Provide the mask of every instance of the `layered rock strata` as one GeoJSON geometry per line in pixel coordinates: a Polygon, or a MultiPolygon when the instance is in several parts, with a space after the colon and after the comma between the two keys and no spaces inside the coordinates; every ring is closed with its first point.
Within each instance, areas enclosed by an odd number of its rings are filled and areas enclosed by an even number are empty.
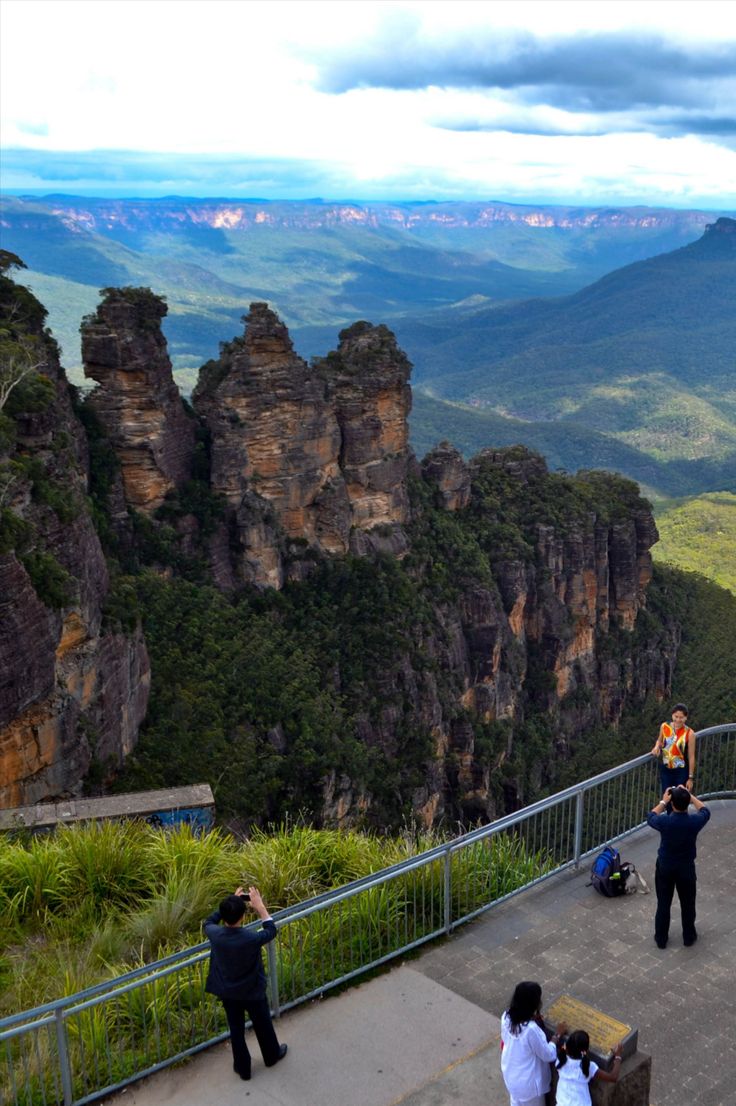
{"type": "Polygon", "coordinates": [[[100,385],[91,395],[90,402],[104,428],[119,460],[126,504],[150,515],[162,504],[167,494],[190,479],[196,425],[187,415],[173,377],[166,341],[161,330],[161,320],[167,313],[166,303],[146,289],[108,289],[96,313],[84,320],[82,327],[82,353],[85,375],[100,385]]]}
{"type": "MultiPolygon", "coordinates": [[[[410,456],[407,419],[410,404],[409,363],[386,328],[362,323],[341,334],[339,350],[312,367],[295,353],[287,329],[265,303],[253,303],[246,318],[245,334],[222,348],[220,359],[203,367],[193,398],[194,408],[206,424],[211,437],[211,489],[229,504],[230,546],[235,555],[234,578],[262,586],[281,587],[288,572],[295,572],[295,552],[304,547],[328,554],[364,553],[376,545],[399,553],[407,545],[401,527],[408,515],[406,476],[410,456]]],[[[228,579],[221,555],[215,558],[215,576],[228,579]]]]}
{"type": "Polygon", "coordinates": [[[461,453],[448,441],[442,441],[421,461],[421,472],[424,479],[437,487],[442,505],[450,511],[458,511],[467,506],[470,501],[471,489],[471,470],[464,460],[461,453]]]}
{"type": "Polygon", "coordinates": [[[407,479],[410,456],[408,422],[411,407],[410,364],[388,327],[359,322],[340,333],[338,349],[321,363],[329,377],[341,437],[339,461],[350,505],[350,523],[353,529],[351,545],[355,552],[364,553],[372,546],[370,533],[380,528],[377,538],[392,537],[392,552],[401,552],[405,547],[405,537],[401,528],[408,518],[409,510],[407,479]]]}
{"type": "MultiPolygon", "coordinates": [[[[444,441],[417,466],[408,447],[409,363],[387,328],[359,322],[341,333],[336,351],[310,365],[295,353],[286,328],[267,304],[253,303],[242,336],[223,346],[220,358],[203,367],[193,401],[209,442],[209,475],[198,474],[201,489],[225,502],[225,519],[213,531],[203,529],[185,505],[170,528],[186,554],[205,538],[214,582],[227,591],[249,584],[276,588],[305,573],[317,555],[406,553],[415,538],[407,570],[425,608],[408,645],[388,659],[370,687],[371,707],[351,712],[351,736],[393,765],[407,755],[418,736],[432,745],[410,803],[418,820],[491,818],[526,800],[529,787],[549,781],[549,764],[534,762],[523,779],[511,772],[526,718],[544,714],[559,727],[558,753],[592,727],[615,722],[630,702],[667,691],[679,642],[676,632],[656,648],[632,637],[651,574],[650,547],[657,538],[653,519],[634,491],[603,487],[601,496],[554,483],[541,457],[523,449],[485,450],[470,462],[444,441]],[[423,489],[410,505],[409,476],[423,489]],[[569,510],[555,500],[555,487],[569,499],[569,510]],[[465,548],[466,561],[456,558],[453,542],[465,548]]],[[[115,764],[132,748],[146,708],[151,674],[142,634],[105,631],[102,613],[109,586],[107,567],[85,504],[88,481],[87,443],[51,345],[43,373],[54,389],[54,402],[16,415],[12,459],[22,462],[3,503],[29,529],[28,545],[0,552],[0,804],[18,805],[77,791],[92,759],[115,764]],[[62,592],[52,601],[34,573],[34,552],[51,556],[62,592]],[[63,504],[48,491],[64,490],[63,504]]],[[[195,420],[186,415],[174,385],[160,325],[166,306],[149,292],[127,289],[107,292],[99,310],[83,327],[87,373],[99,383],[90,401],[121,466],[107,493],[110,522],[121,529],[131,507],[160,520],[159,507],[193,477],[195,420]]],[[[377,815],[366,781],[333,771],[324,780],[322,819],[344,825],[377,815]]],[[[281,756],[290,754],[284,731],[275,726],[266,737],[281,756]]]]}
{"type": "Polygon", "coordinates": [[[78,792],[93,757],[117,766],[135,743],[148,701],[150,678],[148,657],[142,633],[109,633],[103,627],[102,612],[110,586],[106,562],[87,507],[88,475],[87,443],[54,343],[42,334],[42,308],[1,277],[0,297],[8,331],[20,345],[32,343],[39,361],[38,376],[30,389],[17,388],[0,442],[3,539],[0,555],[0,806],[14,806],[78,792]],[[35,304],[36,324],[25,328],[17,321],[28,317],[30,303],[35,304]]]}
{"type": "MultiPolygon", "coordinates": [[[[415,816],[428,825],[441,818],[490,819],[528,800],[529,790],[553,778],[552,765],[544,759],[530,765],[526,781],[501,770],[506,762],[526,755],[513,735],[522,732],[527,715],[545,715],[557,727],[557,752],[564,758],[568,744],[594,728],[618,722],[625,707],[650,695],[664,696],[669,688],[680,636],[635,640],[632,632],[644,603],[651,572],[650,546],[658,539],[652,516],[629,489],[629,519],[620,520],[625,501],[617,502],[617,510],[564,511],[558,523],[522,523],[529,542],[523,555],[492,544],[487,549],[493,564],[493,582],[474,581],[462,584],[456,599],[436,605],[431,633],[421,643],[425,660],[418,669],[408,655],[388,672],[379,698],[389,704],[364,726],[360,739],[390,751],[401,718],[400,701],[420,733],[432,734],[433,756],[412,801],[415,816]],[[478,748],[483,726],[506,722],[508,737],[490,758],[478,748]]],[[[549,493],[549,477],[542,457],[519,448],[485,451],[466,466],[445,443],[423,460],[422,475],[435,486],[443,508],[485,513],[482,503],[486,487],[503,488],[499,500],[538,501],[549,493]],[[461,507],[455,498],[462,488],[461,507]]],[[[352,791],[346,786],[336,799],[333,780],[326,801],[329,813],[344,817],[352,791]]],[[[361,793],[351,814],[355,820],[365,816],[371,798],[361,793]]]]}

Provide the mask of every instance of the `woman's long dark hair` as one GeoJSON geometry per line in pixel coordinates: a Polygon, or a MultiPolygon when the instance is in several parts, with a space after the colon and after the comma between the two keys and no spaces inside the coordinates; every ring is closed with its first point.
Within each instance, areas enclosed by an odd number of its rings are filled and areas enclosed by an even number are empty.
{"type": "Polygon", "coordinates": [[[525,981],[518,984],[515,989],[507,1011],[506,1010],[511,1026],[511,1031],[514,1035],[518,1035],[520,1028],[534,1018],[539,1013],[541,1006],[541,987],[539,983],[531,981],[525,981]]]}
{"type": "Polygon", "coordinates": [[[576,1060],[581,1060],[581,1070],[584,1077],[588,1079],[590,1067],[590,1059],[588,1053],[590,1043],[588,1033],[581,1029],[570,1034],[567,1038],[565,1048],[559,1043],[557,1048],[558,1056],[557,1069],[563,1067],[569,1057],[576,1060]]]}

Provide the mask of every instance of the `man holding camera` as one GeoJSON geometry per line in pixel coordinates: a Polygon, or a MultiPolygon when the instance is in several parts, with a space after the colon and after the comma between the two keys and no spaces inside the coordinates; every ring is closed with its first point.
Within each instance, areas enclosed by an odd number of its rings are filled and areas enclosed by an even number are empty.
{"type": "Polygon", "coordinates": [[[671,903],[676,889],[680,903],[684,946],[692,946],[697,939],[695,924],[696,877],[695,866],[697,835],[710,818],[710,810],[684,786],[668,788],[648,816],[648,824],[662,835],[655,870],[655,886],[657,897],[657,909],[655,919],[655,942],[660,949],[666,948],[669,933],[671,903]],[[690,805],[695,809],[688,813],[690,805]]]}
{"type": "Polygon", "coordinates": [[[273,1027],[266,989],[266,976],[262,962],[261,947],[276,938],[277,929],[257,888],[251,886],[247,893],[239,886],[235,892],[222,900],[218,908],[202,923],[210,944],[210,964],[205,990],[219,997],[225,1010],[230,1031],[234,1070],[244,1080],[251,1079],[251,1057],[245,1041],[245,1014],[249,1015],[266,1067],[273,1066],[286,1055],[287,1044],[280,1045],[273,1027]],[[242,927],[247,901],[264,924],[257,932],[242,927]]]}

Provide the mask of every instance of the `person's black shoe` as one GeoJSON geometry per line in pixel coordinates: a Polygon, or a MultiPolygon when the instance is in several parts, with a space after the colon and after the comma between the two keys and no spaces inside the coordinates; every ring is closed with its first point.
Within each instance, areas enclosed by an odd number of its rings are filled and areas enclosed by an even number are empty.
{"type": "Polygon", "coordinates": [[[246,1073],[242,1071],[233,1064],[233,1069],[235,1073],[239,1075],[242,1081],[247,1081],[251,1079],[251,1073],[249,1072],[246,1073]]]}
{"type": "Polygon", "coordinates": [[[660,940],[655,937],[655,943],[659,949],[665,949],[667,945],[667,940],[660,940]]]}
{"type": "Polygon", "coordinates": [[[268,1067],[274,1066],[277,1063],[286,1055],[288,1048],[287,1044],[282,1044],[279,1048],[279,1052],[277,1058],[269,1062],[265,1062],[265,1066],[268,1067]]]}
{"type": "Polygon", "coordinates": [[[683,939],[683,943],[685,947],[689,947],[693,945],[697,940],[697,933],[694,933],[691,937],[683,939]]]}

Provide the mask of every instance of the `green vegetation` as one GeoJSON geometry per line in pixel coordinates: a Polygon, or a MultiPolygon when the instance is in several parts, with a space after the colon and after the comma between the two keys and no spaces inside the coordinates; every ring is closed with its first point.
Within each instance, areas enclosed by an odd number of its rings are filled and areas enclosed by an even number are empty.
{"type": "Polygon", "coordinates": [[[689,708],[691,724],[697,729],[736,719],[736,596],[696,573],[688,573],[663,565],[658,565],[648,592],[647,608],[651,617],[663,624],[676,620],[682,631],[682,642],[673,681],[673,700],[686,702],[689,708]]]}
{"type": "Polygon", "coordinates": [[[320,564],[306,583],[291,585],[282,593],[247,592],[234,603],[213,588],[145,573],[119,581],[136,592],[156,679],[144,730],[117,786],[124,790],[173,784],[203,778],[212,780],[220,811],[248,821],[264,821],[301,808],[316,817],[323,803],[324,779],[346,772],[376,793],[376,823],[394,824],[411,811],[411,790],[421,784],[430,749],[429,731],[416,726],[414,703],[399,691],[384,698],[377,693],[386,669],[403,663],[407,652],[420,669],[431,664],[420,643],[429,612],[417,589],[398,564],[388,559],[375,565],[358,559],[320,564]],[[390,706],[395,747],[390,762],[380,748],[371,749],[357,739],[356,726],[362,716],[375,723],[390,706]]]}
{"type": "Polygon", "coordinates": [[[686,570],[698,572],[736,594],[736,495],[726,492],[715,492],[683,500],[655,503],[655,513],[660,539],[652,551],[657,560],[686,570]]]}
{"type": "Polygon", "coordinates": [[[56,352],[55,342],[44,328],[46,311],[27,289],[15,283],[7,274],[11,269],[25,267],[19,257],[6,251],[0,252],[0,553],[14,552],[24,567],[39,599],[50,608],[59,609],[73,600],[74,582],[49,546],[48,530],[58,531],[58,523],[69,525],[86,507],[76,487],[70,485],[66,471],[71,440],[66,430],[56,434],[52,441],[52,425],[48,420],[57,398],[56,385],[46,372],[56,352]],[[27,452],[27,435],[35,420],[43,429],[46,448],[39,457],[27,452]],[[49,510],[54,513],[56,519],[48,520],[49,510]]]}
{"type": "MultiPolygon", "coordinates": [[[[186,827],[169,833],[135,823],[66,827],[48,837],[0,836],[0,976],[3,980],[0,1014],[20,1010],[76,992],[201,941],[201,924],[223,895],[238,885],[257,884],[272,911],[292,905],[438,845],[444,839],[438,834],[410,832],[391,838],[314,830],[302,825],[273,827],[241,844],[219,830],[198,838],[186,827]]],[[[403,946],[410,932],[415,939],[442,931],[445,915],[443,865],[439,860],[308,918],[282,925],[276,948],[279,991],[283,1002],[300,997],[403,946]]],[[[215,1036],[225,1028],[221,1005],[204,991],[207,960],[71,1016],[67,1022],[75,1097],[141,1070],[157,1060],[215,1036]],[[95,1057],[94,1085],[87,1084],[89,1057],[95,1057]]],[[[549,853],[532,849],[512,833],[453,854],[451,917],[456,918],[512,891],[554,866],[549,853]]],[[[16,1038],[0,1058],[0,1079],[10,1086],[8,1066],[21,1075],[28,1103],[41,1104],[57,1097],[48,1040],[43,1033],[29,1045],[16,1038]]]]}
{"type": "MultiPolygon", "coordinates": [[[[281,910],[432,848],[445,840],[440,834],[408,831],[390,838],[350,832],[318,831],[301,824],[273,826],[242,843],[220,830],[196,837],[187,826],[168,832],[134,822],[64,827],[52,835],[29,836],[23,832],[0,836],[0,973],[4,980],[0,1014],[14,1012],[68,995],[202,940],[201,923],[225,893],[239,885],[257,884],[272,911],[281,910]]],[[[407,931],[418,937],[441,930],[444,923],[444,881],[441,860],[318,915],[283,927],[278,947],[280,993],[286,998],[299,996],[404,944],[407,931]]],[[[466,849],[454,856],[452,917],[458,917],[516,889],[553,867],[553,858],[509,833],[466,849]]],[[[132,995],[134,1003],[161,1005],[161,1022],[177,1041],[194,1032],[194,1018],[218,1020],[222,1014],[203,992],[202,963],[186,984],[193,989],[181,1011],[181,994],[145,989],[132,995]]],[[[98,1010],[116,1055],[126,1055],[125,1069],[133,1071],[146,1047],[145,1026],[133,1026],[114,1002],[98,1010]]],[[[75,1018],[76,1031],[84,1035],[94,1027],[75,1018]]]]}
{"type": "Polygon", "coordinates": [[[531,421],[507,416],[486,408],[470,407],[461,403],[442,400],[415,389],[410,420],[412,446],[420,459],[441,440],[448,438],[468,459],[486,447],[507,447],[521,443],[544,455],[550,468],[574,472],[582,468],[604,469],[620,473],[639,483],[649,496],[689,494],[713,488],[736,489],[736,454],[729,454],[721,459],[706,457],[667,459],[633,446],[603,431],[594,430],[571,418],[531,421]]]}
{"type": "MultiPolygon", "coordinates": [[[[404,319],[396,325],[398,338],[416,365],[415,382],[436,399],[452,400],[455,409],[434,410],[426,403],[415,420],[414,433],[427,445],[428,431],[445,416],[459,428],[456,441],[463,449],[486,433],[486,445],[517,440],[541,448],[555,463],[571,469],[603,464],[618,469],[665,495],[721,489],[736,491],[736,403],[733,350],[736,345],[736,326],[732,305],[736,297],[736,235],[717,228],[680,250],[630,265],[567,297],[491,307],[461,304],[419,320],[404,319]],[[492,420],[479,421],[478,409],[492,420]]],[[[445,426],[441,437],[453,436],[445,426]]]]}
{"type": "MultiPolygon", "coordinates": [[[[463,512],[451,513],[435,506],[433,487],[419,480],[412,485],[414,519],[410,531],[410,552],[403,560],[346,558],[318,561],[306,581],[288,584],[281,593],[246,591],[234,600],[193,580],[167,579],[150,572],[116,577],[106,616],[116,625],[141,614],[154,675],[148,715],[137,746],[116,786],[123,790],[182,784],[206,778],[212,783],[220,815],[247,825],[281,818],[297,808],[315,820],[338,799],[341,777],[372,795],[368,824],[395,827],[411,814],[415,793],[425,782],[435,754],[431,721],[421,711],[425,695],[438,696],[445,718],[468,724],[476,738],[475,760],[479,771],[488,771],[499,809],[504,809],[506,784],[528,801],[560,786],[565,764],[555,754],[557,732],[555,684],[543,651],[508,649],[504,663],[511,683],[519,683],[524,666],[524,723],[485,723],[458,705],[463,690],[458,672],[441,659],[452,646],[452,613],[482,586],[494,593],[507,565],[522,563],[536,577],[535,535],[538,523],[554,524],[559,534],[589,527],[593,515],[611,523],[644,506],[635,484],[610,474],[546,475],[539,457],[510,449],[506,461],[527,466],[526,484],[496,464],[482,464],[476,476],[473,504],[463,512]]],[[[642,612],[637,630],[637,658],[664,648],[685,598],[679,596],[671,609],[642,612]]],[[[612,730],[602,736],[590,758],[575,760],[577,778],[601,770],[601,757],[640,749],[624,726],[622,739],[612,730]]],[[[598,643],[601,658],[618,667],[622,684],[627,680],[632,635],[613,628],[598,643]]],[[[444,786],[452,815],[465,822],[481,812],[462,806],[450,757],[444,786]]],[[[562,703],[562,713],[595,717],[595,703],[577,693],[562,703]]],[[[728,718],[727,704],[717,698],[702,705],[701,726],[728,718]]],[[[736,648],[730,658],[724,645],[724,676],[736,680],[736,648]]],[[[575,630],[560,608],[555,632],[564,638],[575,630]]],[[[695,619],[695,640],[702,645],[709,628],[695,619]]],[[[727,627],[722,640],[735,644],[727,627]]],[[[547,587],[543,573],[535,586],[547,587]]],[[[717,604],[726,594],[715,588],[717,604]]]]}
{"type": "Polygon", "coordinates": [[[21,561],[41,602],[53,609],[59,609],[70,604],[73,598],[73,579],[50,552],[42,551],[32,551],[21,556],[21,561]]]}

